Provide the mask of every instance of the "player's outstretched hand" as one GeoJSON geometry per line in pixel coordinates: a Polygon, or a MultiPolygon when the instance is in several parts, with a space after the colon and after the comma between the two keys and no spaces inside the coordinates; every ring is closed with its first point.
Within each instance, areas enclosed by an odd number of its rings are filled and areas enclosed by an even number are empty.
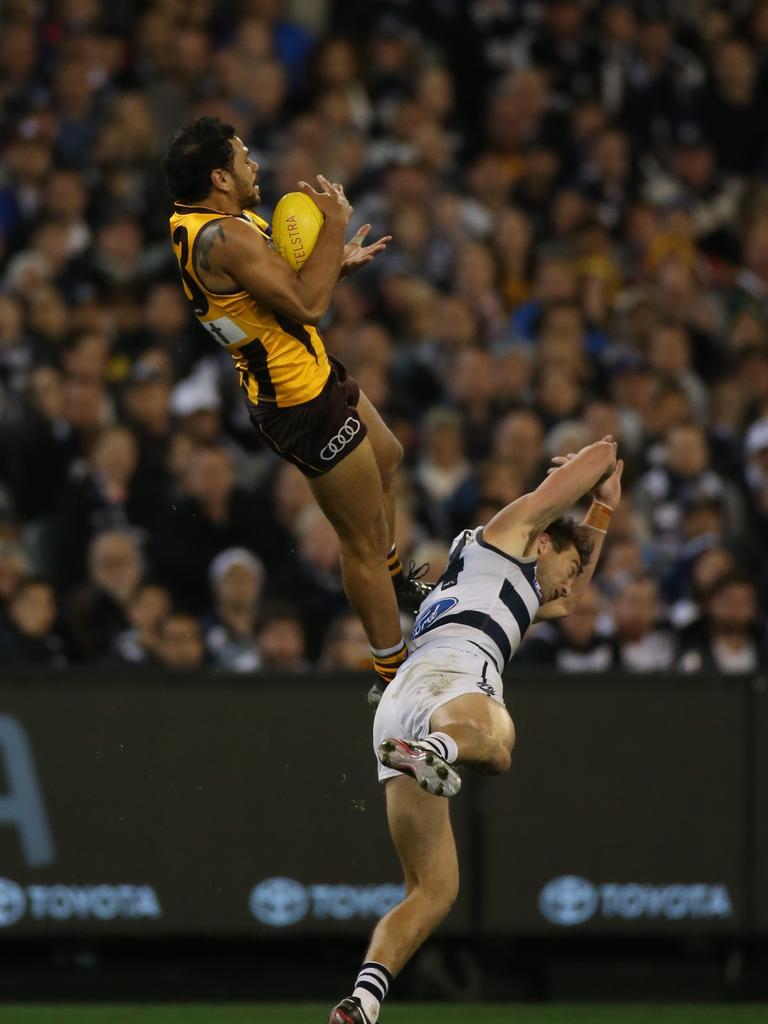
{"type": "Polygon", "coordinates": [[[593,492],[595,498],[613,509],[617,508],[620,501],[622,492],[621,481],[624,465],[623,459],[619,459],[612,474],[598,485],[593,492]]]}
{"type": "MultiPolygon", "coordinates": [[[[621,498],[621,481],[624,465],[623,460],[619,459],[616,463],[613,471],[597,485],[593,492],[595,498],[614,509],[618,506],[621,498]]],[[[547,471],[547,475],[551,474],[574,458],[577,453],[569,453],[563,456],[556,456],[551,459],[553,464],[547,471]]],[[[601,440],[610,440],[609,435],[601,440]]]]}
{"type": "Polygon", "coordinates": [[[318,191],[306,182],[302,181],[298,182],[300,190],[311,197],[327,219],[336,219],[345,224],[349,222],[353,209],[345,195],[343,187],[340,183],[331,183],[322,175],[316,175],[321,191],[318,191]]]}
{"type": "Polygon", "coordinates": [[[369,263],[377,254],[385,249],[392,236],[384,236],[375,242],[364,247],[363,242],[371,229],[371,224],[362,225],[353,237],[345,246],[342,267],[342,275],[346,275],[369,263]]]}

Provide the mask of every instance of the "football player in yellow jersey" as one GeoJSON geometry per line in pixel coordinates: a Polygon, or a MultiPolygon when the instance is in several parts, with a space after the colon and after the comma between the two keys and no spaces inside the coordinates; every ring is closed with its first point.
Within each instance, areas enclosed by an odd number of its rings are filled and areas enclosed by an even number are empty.
{"type": "Polygon", "coordinates": [[[303,181],[298,185],[318,206],[325,218],[313,252],[298,273],[271,248],[268,223],[252,212],[260,200],[258,168],[232,126],[206,115],[187,124],[171,139],[165,158],[166,179],[175,202],[170,231],[185,293],[203,327],[234,356],[251,420],[267,445],[306,474],[318,503],[339,535],[344,586],[348,599],[362,621],[372,649],[375,670],[388,683],[406,656],[396,598],[415,611],[429,588],[403,571],[394,543],[394,478],[403,450],[365,395],[337,360],[328,356],[316,326],[327,310],[338,278],[366,264],[387,245],[388,236],[364,247],[367,224],[345,245],[346,229],[352,210],[341,186],[318,175],[319,192],[303,181]]]}

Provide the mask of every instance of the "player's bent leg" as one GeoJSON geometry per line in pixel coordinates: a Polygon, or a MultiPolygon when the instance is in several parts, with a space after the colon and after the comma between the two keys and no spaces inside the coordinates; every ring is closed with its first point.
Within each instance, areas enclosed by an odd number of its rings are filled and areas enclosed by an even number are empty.
{"type": "Polygon", "coordinates": [[[399,614],[386,562],[388,529],[383,507],[383,494],[381,478],[370,440],[366,437],[351,453],[324,475],[310,480],[310,485],[321,508],[337,532],[340,544],[342,576],[348,600],[360,618],[372,647],[381,650],[395,648],[403,642],[399,614]]]}
{"type": "Polygon", "coordinates": [[[430,719],[430,732],[445,733],[455,741],[458,751],[456,762],[482,774],[497,775],[509,770],[516,737],[514,724],[505,706],[483,694],[464,694],[442,705],[433,712],[430,719]]]}
{"type": "Polygon", "coordinates": [[[388,736],[377,745],[377,757],[384,766],[412,777],[425,792],[435,796],[448,797],[456,795],[461,787],[461,780],[454,766],[460,764],[483,774],[496,775],[509,770],[515,739],[514,725],[504,705],[483,694],[463,693],[435,709],[429,717],[429,732],[416,738],[407,736],[388,736]]]}
{"type": "Polygon", "coordinates": [[[382,995],[386,995],[390,979],[397,974],[449,912],[458,894],[459,877],[457,856],[447,802],[433,799],[422,791],[413,779],[403,777],[390,780],[386,785],[387,814],[390,832],[403,868],[406,896],[401,903],[380,920],[374,931],[353,995],[342,1001],[331,1013],[328,1024],[375,1024],[378,1018],[382,995]]]}

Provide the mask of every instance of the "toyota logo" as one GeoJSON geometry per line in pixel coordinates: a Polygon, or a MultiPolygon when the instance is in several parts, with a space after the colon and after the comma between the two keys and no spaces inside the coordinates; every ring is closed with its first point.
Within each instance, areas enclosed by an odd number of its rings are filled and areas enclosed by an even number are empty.
{"type": "Polygon", "coordinates": [[[330,439],[328,443],[323,447],[320,453],[320,457],[325,461],[330,461],[345,448],[347,444],[357,435],[361,427],[361,421],[353,416],[349,416],[336,435],[330,439]]]}
{"type": "Polygon", "coordinates": [[[554,924],[566,927],[582,924],[594,915],[598,906],[598,891],[592,883],[578,876],[562,876],[552,880],[544,886],[539,896],[538,905],[542,916],[554,924]]]}
{"type": "Polygon", "coordinates": [[[263,881],[256,885],[251,892],[249,902],[251,912],[258,921],[274,927],[285,927],[297,923],[307,915],[310,905],[309,895],[305,886],[291,878],[275,877],[263,881]]]}
{"type": "Polygon", "coordinates": [[[26,898],[23,890],[17,883],[0,877],[0,927],[6,927],[16,923],[24,915],[26,908],[26,898]]]}

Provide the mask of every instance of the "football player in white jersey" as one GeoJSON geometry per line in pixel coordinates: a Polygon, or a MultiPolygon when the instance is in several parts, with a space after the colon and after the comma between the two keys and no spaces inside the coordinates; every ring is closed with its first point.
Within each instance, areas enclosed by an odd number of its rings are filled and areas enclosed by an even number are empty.
{"type": "Polygon", "coordinates": [[[406,898],[377,924],[352,994],[332,1009],[328,1024],[376,1024],[391,981],[449,911],[458,893],[458,862],[447,802],[434,797],[457,794],[461,783],[455,764],[493,776],[509,770],[515,738],[514,724],[504,704],[501,674],[530,622],[568,616],[590,582],[613,513],[620,500],[623,463],[616,458],[616,445],[609,435],[575,454],[558,458],[540,487],[502,509],[485,527],[465,532],[455,539],[445,573],[422,604],[414,628],[411,655],[384,692],[374,720],[374,745],[379,763],[379,779],[384,782],[390,832],[404,871],[406,898]],[[592,504],[580,526],[562,517],[569,508],[591,492],[592,504]]]}

